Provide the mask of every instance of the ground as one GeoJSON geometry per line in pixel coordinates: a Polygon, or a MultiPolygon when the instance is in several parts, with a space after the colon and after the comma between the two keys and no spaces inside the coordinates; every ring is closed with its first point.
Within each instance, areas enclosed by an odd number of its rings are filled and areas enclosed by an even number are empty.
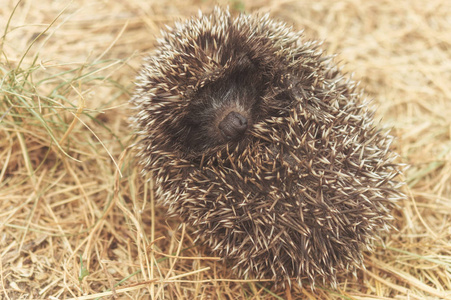
{"type": "Polygon", "coordinates": [[[14,0],[2,5],[0,16],[0,292],[1,299],[107,299],[194,299],[422,299],[451,299],[451,78],[451,2],[444,0],[410,0],[228,1],[189,1],[107,0],[50,1],[14,0]],[[206,247],[192,239],[191,231],[176,218],[169,218],[150,191],[151,183],[146,183],[135,166],[129,146],[134,141],[127,123],[129,98],[133,90],[133,81],[144,57],[154,46],[162,26],[195,14],[200,10],[210,12],[216,2],[234,12],[270,13],[271,17],[287,22],[297,30],[304,29],[306,38],[324,40],[323,48],[330,54],[338,53],[336,59],[360,84],[377,108],[377,117],[397,138],[394,144],[400,162],[406,164],[404,191],[407,197],[394,212],[394,230],[376,244],[375,253],[365,253],[366,269],[342,282],[337,289],[320,285],[315,288],[293,286],[291,292],[276,289],[271,282],[240,279],[206,247]]]}

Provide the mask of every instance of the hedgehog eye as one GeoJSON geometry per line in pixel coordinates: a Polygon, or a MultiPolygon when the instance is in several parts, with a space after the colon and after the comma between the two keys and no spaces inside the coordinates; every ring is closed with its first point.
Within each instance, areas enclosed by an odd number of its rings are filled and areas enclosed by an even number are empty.
{"type": "Polygon", "coordinates": [[[232,111],[218,124],[218,128],[224,140],[228,141],[232,140],[236,140],[243,136],[246,131],[248,127],[248,121],[246,117],[237,112],[232,111]]]}

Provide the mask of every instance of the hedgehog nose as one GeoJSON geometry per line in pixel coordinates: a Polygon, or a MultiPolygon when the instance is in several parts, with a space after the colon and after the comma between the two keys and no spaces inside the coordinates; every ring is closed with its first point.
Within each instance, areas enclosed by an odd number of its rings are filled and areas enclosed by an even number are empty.
{"type": "Polygon", "coordinates": [[[226,141],[235,140],[241,137],[245,132],[248,126],[248,122],[247,118],[240,114],[234,111],[232,111],[219,123],[218,127],[223,137],[226,141]]]}

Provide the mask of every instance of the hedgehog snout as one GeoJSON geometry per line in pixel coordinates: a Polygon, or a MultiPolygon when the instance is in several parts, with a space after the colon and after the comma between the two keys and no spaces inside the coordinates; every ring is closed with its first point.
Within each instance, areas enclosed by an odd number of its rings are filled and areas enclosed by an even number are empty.
{"type": "Polygon", "coordinates": [[[228,141],[232,140],[236,140],[243,136],[246,131],[248,127],[248,122],[247,118],[238,112],[232,111],[224,117],[222,121],[218,124],[218,128],[224,140],[228,141]]]}

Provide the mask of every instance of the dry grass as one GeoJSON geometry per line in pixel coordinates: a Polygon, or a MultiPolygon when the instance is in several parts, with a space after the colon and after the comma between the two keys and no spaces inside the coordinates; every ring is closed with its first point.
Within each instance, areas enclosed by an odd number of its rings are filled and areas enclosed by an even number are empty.
{"type": "MultiPolygon", "coordinates": [[[[164,208],[157,206],[126,148],[131,142],[127,122],[127,103],[143,54],[150,50],[161,25],[212,7],[214,1],[163,1],[133,0],[124,1],[80,0],[76,1],[24,0],[15,7],[18,1],[5,1],[0,10],[0,257],[0,299],[92,299],[116,297],[120,299],[285,299],[289,294],[272,289],[272,283],[238,280],[206,247],[194,244],[189,229],[180,224],[180,220],[166,218],[164,208]]],[[[407,198],[395,214],[398,231],[384,238],[385,246],[379,244],[375,253],[366,255],[367,270],[359,273],[357,279],[351,277],[336,290],[321,286],[315,290],[293,288],[291,295],[295,299],[451,299],[451,3],[447,0],[356,0],[284,1],[250,0],[229,3],[236,10],[271,12],[272,16],[287,21],[299,29],[305,28],[307,36],[326,40],[325,46],[330,53],[338,52],[347,70],[353,71],[379,108],[378,114],[398,138],[396,146],[402,161],[410,165],[405,175],[407,198]]]]}

